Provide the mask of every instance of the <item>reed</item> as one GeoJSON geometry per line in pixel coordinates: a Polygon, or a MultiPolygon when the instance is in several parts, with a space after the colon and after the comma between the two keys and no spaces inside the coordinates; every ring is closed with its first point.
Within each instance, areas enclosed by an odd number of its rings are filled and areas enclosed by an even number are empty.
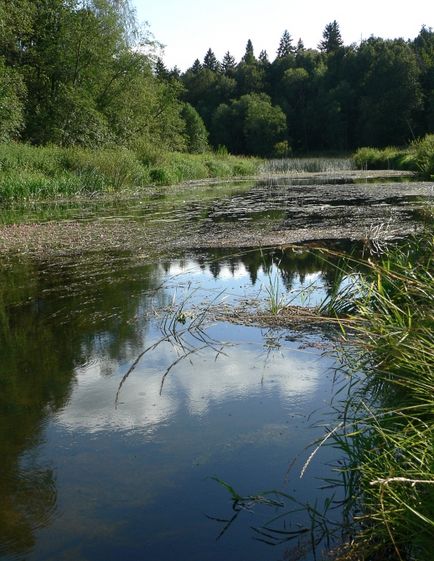
{"type": "Polygon", "coordinates": [[[257,159],[210,153],[202,154],[168,153],[155,149],[150,157],[149,153],[139,149],[135,151],[122,148],[109,148],[97,150],[78,148],[63,148],[56,146],[35,146],[10,143],[0,145],[0,202],[62,198],[129,191],[136,191],[151,185],[171,185],[194,180],[252,176],[258,172],[261,160],[257,159]]]}
{"type": "MultiPolygon", "coordinates": [[[[351,295],[336,292],[327,305],[328,314],[335,306],[336,316],[349,315],[356,321],[351,336],[352,355],[345,354],[344,368],[351,375],[352,387],[342,411],[343,424],[333,435],[333,444],[341,449],[346,459],[341,475],[347,489],[347,508],[352,511],[352,524],[349,532],[350,550],[355,559],[384,559],[400,561],[428,561],[432,559],[432,537],[434,533],[434,234],[430,230],[422,238],[414,239],[375,262],[370,259],[363,262],[363,274],[357,273],[358,290],[351,295]],[[342,296],[352,302],[352,307],[342,310],[342,296]]],[[[360,270],[360,264],[354,261],[352,267],[360,270]]],[[[348,558],[348,550],[341,558],[348,558]]]]}

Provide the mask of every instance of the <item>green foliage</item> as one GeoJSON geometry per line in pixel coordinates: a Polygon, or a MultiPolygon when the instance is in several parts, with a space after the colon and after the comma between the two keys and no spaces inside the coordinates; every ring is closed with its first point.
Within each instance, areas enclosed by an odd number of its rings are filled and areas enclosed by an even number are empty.
{"type": "Polygon", "coordinates": [[[335,442],[345,453],[347,461],[342,471],[346,486],[348,504],[357,513],[358,531],[351,548],[368,559],[415,559],[426,561],[432,559],[432,541],[434,522],[434,425],[433,421],[434,369],[434,262],[434,238],[430,229],[423,237],[414,240],[382,257],[379,262],[369,261],[355,264],[359,288],[351,296],[353,328],[352,345],[359,345],[360,360],[346,364],[350,372],[363,371],[365,375],[357,390],[352,388],[350,401],[345,405],[343,428],[334,435],[335,442]],[[360,274],[360,264],[365,272],[360,274]]]}
{"type": "Polygon", "coordinates": [[[218,177],[220,178],[255,175],[261,162],[253,158],[241,158],[222,154],[214,155],[210,153],[192,154],[165,152],[142,142],[135,151],[124,148],[91,150],[78,147],[62,148],[58,146],[37,147],[20,144],[0,144],[0,201],[39,199],[105,193],[112,193],[129,190],[139,190],[151,184],[170,185],[186,181],[218,177]]]}
{"type": "Polygon", "coordinates": [[[388,147],[381,149],[366,147],[364,147],[357,150],[353,156],[356,166],[360,169],[382,170],[383,169],[408,169],[401,165],[403,161],[403,151],[393,147],[388,147]]]}
{"type": "Polygon", "coordinates": [[[185,122],[185,134],[187,138],[187,150],[191,153],[202,153],[208,151],[208,133],[202,119],[196,110],[191,105],[186,103],[181,111],[181,115],[185,122]]]}
{"type": "Polygon", "coordinates": [[[231,55],[229,51],[227,51],[224,56],[221,66],[222,69],[225,74],[230,76],[233,75],[234,71],[236,67],[236,63],[235,58],[231,55]]]}
{"type": "Polygon", "coordinates": [[[211,71],[218,71],[219,69],[219,63],[214,53],[211,48],[207,51],[207,52],[204,58],[203,65],[203,67],[211,71]]]}
{"type": "Polygon", "coordinates": [[[277,57],[280,58],[285,57],[289,55],[294,54],[296,49],[294,47],[292,43],[292,39],[290,34],[289,34],[288,30],[285,30],[280,40],[279,46],[277,50],[277,57]]]}
{"type": "Polygon", "coordinates": [[[429,134],[424,137],[413,141],[410,145],[408,149],[400,149],[392,147],[387,147],[383,149],[379,149],[366,147],[358,149],[354,155],[353,158],[358,168],[365,169],[391,169],[415,171],[425,178],[432,178],[434,175],[434,135],[429,134]]]}
{"type": "MultiPolygon", "coordinates": [[[[295,48],[288,30],[283,33],[275,60],[270,61],[264,50],[257,60],[250,39],[240,63],[227,51],[221,64],[210,47],[202,64],[197,60],[183,75],[176,67],[169,70],[156,55],[159,44],[154,41],[147,28],[138,27],[129,0],[43,0],[0,0],[0,141],[20,140],[34,144],[109,148],[113,146],[131,149],[155,145],[166,151],[201,151],[207,148],[199,117],[184,105],[189,103],[204,122],[212,148],[223,144],[236,153],[271,155],[277,143],[287,141],[295,151],[347,150],[365,146],[401,145],[434,130],[434,33],[424,25],[414,41],[384,40],[372,37],[358,46],[345,47],[336,20],[327,25],[318,50],[305,49],[301,38],[295,48]],[[250,100],[251,110],[246,118],[244,95],[268,96],[271,105],[250,100]],[[281,110],[284,114],[288,133],[284,131],[281,110]],[[236,121],[232,131],[231,117],[236,121]],[[269,131],[264,123],[269,118],[269,131]]],[[[159,160],[146,148],[150,160],[159,160]]]]}
{"type": "MultiPolygon", "coordinates": [[[[46,2],[31,3],[26,0],[16,0],[12,3],[0,0],[0,9],[5,16],[4,34],[0,39],[0,55],[4,57],[7,73],[0,68],[1,83],[10,83],[13,75],[16,97],[21,101],[20,80],[24,83],[27,93],[21,139],[38,144],[54,143],[64,146],[77,146],[91,147],[115,145],[130,146],[142,137],[150,138],[164,148],[177,150],[185,147],[183,137],[184,122],[180,116],[182,105],[179,100],[180,88],[175,84],[162,83],[161,76],[155,76],[152,71],[154,65],[152,56],[145,54],[155,46],[146,29],[139,30],[126,0],[100,0],[93,2],[51,0],[46,2]]],[[[11,100],[15,110],[10,112],[14,125],[7,125],[15,135],[20,129],[20,107],[17,101],[11,100]]]]}
{"type": "Polygon", "coordinates": [[[254,53],[254,48],[251,40],[249,39],[247,42],[244,57],[243,55],[242,62],[243,62],[247,64],[252,64],[256,61],[254,53]]]}
{"type": "Polygon", "coordinates": [[[359,49],[358,58],[364,73],[360,83],[360,110],[357,128],[357,135],[361,143],[379,146],[386,146],[393,143],[400,145],[405,144],[412,135],[412,117],[421,107],[421,90],[419,80],[419,69],[416,56],[410,45],[402,40],[385,41],[381,39],[371,38],[362,43],[359,49]]]}
{"type": "Polygon", "coordinates": [[[25,94],[25,89],[21,77],[12,69],[6,67],[2,58],[0,56],[0,142],[4,142],[17,137],[24,124],[23,105],[25,94]]]}
{"type": "Polygon", "coordinates": [[[343,42],[340,31],[339,26],[335,19],[332,23],[327,24],[323,32],[323,38],[317,47],[323,52],[328,53],[332,53],[334,52],[343,46],[343,42]]]}
{"type": "Polygon", "coordinates": [[[287,140],[286,140],[278,142],[274,145],[274,149],[273,150],[275,159],[276,158],[287,158],[291,155],[292,151],[292,150],[287,140]]]}
{"type": "Polygon", "coordinates": [[[412,142],[409,149],[410,155],[418,171],[424,176],[428,178],[434,178],[434,134],[429,134],[423,138],[412,142]]]}
{"type": "Polygon", "coordinates": [[[239,100],[233,101],[230,105],[222,104],[216,111],[214,121],[215,143],[227,146],[230,152],[237,154],[253,154],[261,156],[271,156],[276,143],[284,140],[286,135],[286,117],[280,108],[272,105],[269,97],[264,94],[251,94],[242,96],[239,100]]]}

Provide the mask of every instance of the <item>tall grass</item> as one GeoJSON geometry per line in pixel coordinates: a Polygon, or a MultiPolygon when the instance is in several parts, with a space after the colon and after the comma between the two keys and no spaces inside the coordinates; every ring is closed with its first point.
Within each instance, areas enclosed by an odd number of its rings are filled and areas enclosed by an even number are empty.
{"type": "MultiPolygon", "coordinates": [[[[341,471],[347,487],[347,506],[351,506],[355,528],[354,541],[351,548],[352,559],[382,559],[402,561],[429,561],[433,559],[434,511],[434,237],[431,231],[422,238],[413,240],[404,247],[396,249],[377,263],[370,260],[363,264],[365,272],[357,275],[359,288],[352,296],[353,306],[349,313],[356,322],[352,338],[360,352],[346,361],[346,369],[363,373],[362,381],[357,389],[353,387],[343,412],[343,430],[334,432],[334,444],[344,450],[347,460],[341,471]]],[[[336,303],[338,310],[342,300],[338,292],[328,303],[328,314],[336,303]]],[[[360,269],[360,264],[355,262],[355,268],[360,269]]]]}
{"type": "Polygon", "coordinates": [[[330,173],[356,169],[351,158],[290,158],[271,160],[266,162],[261,169],[263,173],[303,173],[307,172],[330,173]]]}
{"type": "Polygon", "coordinates": [[[421,176],[428,179],[434,177],[434,134],[428,134],[424,138],[413,141],[407,149],[401,149],[394,147],[388,147],[381,149],[366,147],[358,149],[353,157],[358,168],[363,169],[392,169],[418,172],[421,176]]]}
{"type": "Polygon", "coordinates": [[[162,151],[138,148],[137,150],[113,149],[94,150],[78,148],[63,148],[56,146],[37,147],[20,144],[0,144],[0,201],[55,198],[102,193],[112,193],[127,190],[137,190],[150,185],[171,185],[187,181],[214,178],[223,178],[254,175],[258,170],[260,160],[253,158],[244,158],[210,153],[198,155],[179,153],[166,153],[162,151]]]}

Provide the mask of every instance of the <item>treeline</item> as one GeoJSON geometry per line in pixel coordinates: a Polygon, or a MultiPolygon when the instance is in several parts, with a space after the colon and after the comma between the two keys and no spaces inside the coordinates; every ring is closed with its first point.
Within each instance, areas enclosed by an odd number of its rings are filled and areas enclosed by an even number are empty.
{"type": "Polygon", "coordinates": [[[160,62],[157,66],[157,75],[180,82],[184,87],[183,99],[195,107],[205,122],[212,146],[225,145],[231,153],[285,156],[292,150],[299,152],[324,151],[344,151],[366,145],[371,146],[403,145],[412,139],[434,131],[434,31],[424,26],[413,42],[400,39],[388,40],[372,37],[356,45],[344,46],[338,23],[334,21],[325,27],[318,49],[306,49],[300,39],[296,45],[287,30],[283,33],[273,62],[263,50],[256,58],[252,42],[248,41],[243,59],[237,63],[228,51],[220,62],[210,48],[202,61],[197,60],[182,76],[175,71],[168,72],[160,62]]]}
{"type": "Polygon", "coordinates": [[[401,145],[434,130],[434,31],[424,26],[413,41],[371,38],[358,45],[344,46],[337,21],[327,25],[317,49],[306,49],[300,39],[296,45],[287,31],[282,34],[274,61],[263,51],[256,57],[252,42],[248,41],[245,54],[238,63],[228,51],[220,62],[210,48],[202,61],[198,60],[184,73],[166,67],[156,54],[159,46],[147,30],[140,28],[128,0],[0,0],[0,142],[18,140],[39,145],[98,147],[124,147],[134,150],[144,164],[161,151],[202,153],[211,147],[236,154],[267,156],[287,156],[293,152],[344,151],[367,145],[374,146],[401,145]]]}
{"type": "Polygon", "coordinates": [[[105,147],[124,146],[144,154],[164,150],[175,151],[203,151],[207,145],[207,135],[202,122],[196,111],[181,99],[181,84],[161,79],[155,74],[155,50],[159,47],[148,31],[139,27],[128,0],[0,0],[0,141],[20,140],[40,145],[53,144],[62,146],[105,147]]]}

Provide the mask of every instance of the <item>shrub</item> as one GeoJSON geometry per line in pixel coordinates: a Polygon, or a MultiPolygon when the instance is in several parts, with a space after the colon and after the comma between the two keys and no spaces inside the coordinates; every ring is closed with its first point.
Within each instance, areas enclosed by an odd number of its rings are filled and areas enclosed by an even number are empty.
{"type": "Polygon", "coordinates": [[[414,162],[418,171],[427,177],[432,177],[434,174],[434,134],[428,134],[424,138],[414,141],[410,146],[410,152],[414,159],[414,162]]]}

